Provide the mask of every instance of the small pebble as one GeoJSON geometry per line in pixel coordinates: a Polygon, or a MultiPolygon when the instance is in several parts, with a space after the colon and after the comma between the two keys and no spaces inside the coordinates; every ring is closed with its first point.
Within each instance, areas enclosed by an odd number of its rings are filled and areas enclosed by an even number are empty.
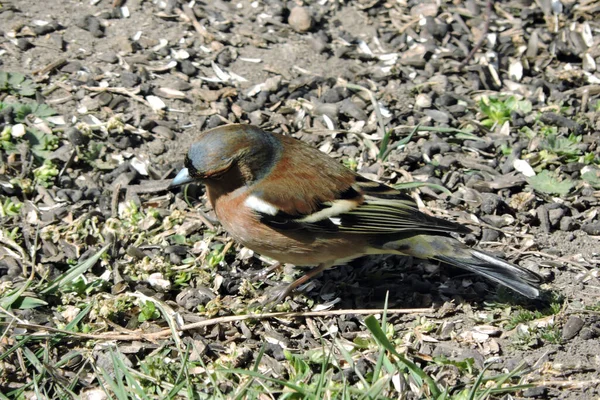
{"type": "Polygon", "coordinates": [[[312,18],[307,8],[303,7],[294,7],[291,11],[288,20],[289,25],[295,30],[300,33],[303,33],[309,31],[312,25],[312,18]]]}
{"type": "Polygon", "coordinates": [[[574,315],[569,317],[567,321],[563,327],[562,334],[562,338],[565,340],[569,340],[574,338],[584,326],[584,320],[579,317],[574,315]]]}
{"type": "Polygon", "coordinates": [[[588,223],[584,225],[583,225],[581,229],[588,234],[596,236],[596,235],[600,235],[600,222],[591,222],[593,223],[588,223]]]}
{"type": "Polygon", "coordinates": [[[77,61],[73,61],[66,64],[61,68],[61,72],[70,73],[74,73],[80,71],[83,67],[81,62],[77,61]]]}
{"type": "Polygon", "coordinates": [[[85,136],[77,129],[73,127],[67,129],[65,132],[65,135],[71,143],[75,146],[82,146],[86,145],[89,141],[89,138],[85,136]]]}
{"type": "Polygon", "coordinates": [[[523,397],[531,398],[534,397],[543,397],[545,398],[547,394],[547,388],[542,386],[538,387],[530,388],[524,390],[523,393],[523,397]]]}
{"type": "Polygon", "coordinates": [[[149,143],[148,144],[148,151],[154,155],[158,155],[162,154],[166,151],[165,142],[162,140],[155,140],[149,143]]]}
{"type": "Polygon", "coordinates": [[[572,231],[576,229],[577,229],[578,225],[576,221],[571,217],[566,216],[568,217],[563,217],[560,221],[560,229],[563,231],[572,231]]]}
{"type": "Polygon", "coordinates": [[[124,109],[126,104],[127,104],[127,98],[121,95],[114,95],[110,101],[110,102],[107,107],[116,112],[117,112],[124,109]]]}
{"type": "Polygon", "coordinates": [[[137,74],[125,71],[121,73],[121,85],[125,87],[130,88],[137,86],[141,81],[141,77],[137,74]]]}
{"type": "Polygon", "coordinates": [[[481,240],[485,242],[493,242],[499,239],[500,238],[500,234],[497,230],[493,229],[484,228],[482,231],[482,236],[481,240]]]}
{"type": "Polygon", "coordinates": [[[57,22],[53,21],[45,25],[37,25],[33,27],[33,31],[36,35],[41,36],[51,33],[59,29],[61,29],[61,25],[57,22]]]}
{"type": "Polygon", "coordinates": [[[587,327],[583,327],[579,334],[579,335],[582,339],[587,340],[594,339],[596,336],[595,332],[591,329],[587,327]]]}
{"type": "Polygon", "coordinates": [[[438,23],[433,17],[429,16],[425,20],[425,30],[431,35],[437,39],[442,39],[447,34],[448,30],[448,25],[444,23],[438,23]]]}
{"type": "Polygon", "coordinates": [[[415,105],[421,108],[430,108],[432,104],[432,100],[430,96],[426,94],[422,93],[421,93],[419,94],[418,94],[415,100],[415,105]]]}
{"type": "Polygon", "coordinates": [[[114,44],[114,48],[116,48],[119,54],[124,55],[122,56],[127,56],[133,53],[135,49],[134,50],[134,46],[132,42],[128,37],[124,36],[120,36],[115,38],[113,42],[114,44]]]}
{"type": "Polygon", "coordinates": [[[548,232],[547,233],[551,231],[551,224],[549,218],[549,212],[546,206],[544,205],[540,205],[536,210],[536,215],[544,232],[548,232]]]}
{"type": "Polygon", "coordinates": [[[68,200],[72,203],[76,203],[80,201],[83,197],[83,193],[81,190],[71,189],[61,189],[57,191],[57,197],[63,199],[68,200]]]}
{"type": "Polygon", "coordinates": [[[315,53],[319,54],[325,52],[328,48],[328,43],[319,38],[309,38],[307,41],[308,43],[315,52],[315,53]]]}
{"type": "Polygon", "coordinates": [[[368,116],[357,104],[349,99],[345,99],[340,105],[340,112],[348,117],[353,118],[357,120],[367,120],[368,116]]]}
{"type": "Polygon", "coordinates": [[[280,345],[275,343],[265,342],[265,353],[272,357],[276,360],[278,361],[282,361],[286,359],[283,349],[280,345]]]}
{"type": "Polygon", "coordinates": [[[480,207],[483,213],[490,215],[496,213],[500,207],[502,203],[501,199],[498,195],[491,193],[487,193],[483,192],[485,193],[481,193],[482,202],[480,207]]]}
{"type": "Polygon", "coordinates": [[[25,38],[18,38],[16,44],[18,48],[22,51],[26,51],[35,46],[28,40],[25,38]]]}
{"type": "Polygon", "coordinates": [[[424,110],[425,115],[429,116],[432,120],[438,123],[443,124],[448,124],[450,120],[450,115],[444,111],[428,109],[429,110],[424,110]]]}
{"type": "Polygon", "coordinates": [[[325,103],[336,103],[342,100],[342,96],[338,90],[334,88],[335,89],[329,89],[321,96],[320,100],[325,103]]]}
{"type": "Polygon", "coordinates": [[[248,114],[249,119],[251,124],[257,126],[261,126],[264,122],[266,117],[264,116],[262,111],[258,110],[248,114]]]}
{"type": "Polygon", "coordinates": [[[116,64],[118,61],[118,57],[116,53],[111,51],[106,52],[98,54],[97,56],[98,60],[111,64],[116,64]]]}
{"type": "Polygon", "coordinates": [[[549,211],[548,215],[549,217],[549,221],[552,227],[554,227],[558,226],[560,221],[566,213],[566,210],[562,208],[556,208],[558,209],[553,209],[549,211]]]}
{"type": "Polygon", "coordinates": [[[173,140],[175,136],[172,130],[169,127],[159,125],[152,128],[152,132],[156,134],[164,139],[169,140],[173,140]]]}
{"type": "Polygon", "coordinates": [[[197,74],[197,70],[195,66],[193,65],[191,61],[187,60],[183,60],[179,62],[179,67],[181,71],[181,72],[188,76],[194,76],[197,74]]]}
{"type": "Polygon", "coordinates": [[[444,154],[450,151],[450,145],[442,140],[430,140],[426,142],[423,146],[422,150],[424,154],[426,154],[429,158],[436,154],[444,154]]]}
{"type": "Polygon", "coordinates": [[[230,52],[226,50],[227,51],[223,51],[218,55],[217,59],[217,63],[221,66],[227,67],[228,66],[233,62],[233,58],[230,52]]]}
{"type": "Polygon", "coordinates": [[[168,86],[172,89],[182,91],[187,91],[191,89],[192,85],[182,80],[179,79],[172,82],[170,82],[168,86]]]}
{"type": "Polygon", "coordinates": [[[92,98],[88,96],[86,96],[81,102],[81,106],[83,107],[89,111],[94,111],[99,109],[100,108],[100,104],[98,99],[96,98],[92,98]]]}
{"type": "Polygon", "coordinates": [[[113,99],[113,95],[107,92],[101,92],[97,97],[100,105],[102,106],[106,106],[110,104],[113,99]]]}
{"type": "Polygon", "coordinates": [[[83,29],[91,33],[95,38],[100,38],[104,36],[104,29],[101,24],[99,19],[92,15],[86,15],[80,18],[79,18],[76,24],[79,28],[83,29]]]}
{"type": "Polygon", "coordinates": [[[212,115],[209,119],[206,125],[205,129],[211,129],[224,124],[223,120],[219,117],[216,115],[212,115]]]}

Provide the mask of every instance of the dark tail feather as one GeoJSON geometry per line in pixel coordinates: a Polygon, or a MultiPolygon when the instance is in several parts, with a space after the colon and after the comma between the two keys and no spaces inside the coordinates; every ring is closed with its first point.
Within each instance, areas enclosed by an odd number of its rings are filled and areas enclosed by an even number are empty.
{"type": "Polygon", "coordinates": [[[477,250],[468,248],[464,248],[454,256],[442,254],[433,258],[473,272],[482,275],[515,291],[529,298],[537,298],[539,295],[539,285],[543,280],[541,276],[529,270],[502,260],[484,252],[477,250]]]}
{"type": "Polygon", "coordinates": [[[530,298],[535,298],[539,296],[539,284],[543,281],[542,277],[535,273],[526,269],[502,260],[482,251],[470,248],[454,238],[445,236],[428,235],[422,234],[387,242],[380,246],[380,252],[394,253],[413,256],[418,258],[435,260],[447,263],[466,270],[482,275],[523,295],[530,298]]]}

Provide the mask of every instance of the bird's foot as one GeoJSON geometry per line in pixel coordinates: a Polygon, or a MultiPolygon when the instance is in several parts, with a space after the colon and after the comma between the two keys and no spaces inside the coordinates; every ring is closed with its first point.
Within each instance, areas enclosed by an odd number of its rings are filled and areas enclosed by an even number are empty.
{"type": "Polygon", "coordinates": [[[332,265],[331,263],[322,263],[308,272],[304,275],[293,282],[287,285],[283,285],[271,288],[267,290],[267,295],[263,305],[267,305],[269,304],[274,305],[283,302],[287,296],[291,295],[294,290],[299,286],[305,283],[332,265]]]}
{"type": "Polygon", "coordinates": [[[296,287],[295,283],[288,284],[275,286],[268,288],[265,292],[265,299],[260,303],[264,306],[268,306],[270,309],[276,305],[281,303],[290,295],[291,295],[296,287]]]}
{"type": "Polygon", "coordinates": [[[274,264],[264,268],[257,272],[247,272],[246,275],[247,279],[248,279],[252,282],[262,281],[272,272],[277,269],[281,267],[283,265],[282,264],[278,262],[274,264]]]}

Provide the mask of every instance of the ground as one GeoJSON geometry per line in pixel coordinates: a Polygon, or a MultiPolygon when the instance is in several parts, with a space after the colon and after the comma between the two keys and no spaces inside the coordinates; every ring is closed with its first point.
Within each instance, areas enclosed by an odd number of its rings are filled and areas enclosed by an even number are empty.
{"type": "Polygon", "coordinates": [[[364,398],[504,398],[596,399],[600,397],[600,296],[599,269],[600,129],[599,2],[361,1],[108,1],[0,1],[0,221],[0,391],[2,398],[364,398]],[[426,212],[467,225],[474,231],[461,240],[538,272],[545,278],[541,299],[528,300],[481,278],[438,263],[395,257],[364,258],[325,272],[281,304],[262,306],[268,290],[303,273],[289,264],[260,275],[272,262],[236,244],[221,229],[200,185],[167,191],[191,143],[202,130],[228,123],[249,123],[305,141],[367,177],[406,189],[426,212]]]}

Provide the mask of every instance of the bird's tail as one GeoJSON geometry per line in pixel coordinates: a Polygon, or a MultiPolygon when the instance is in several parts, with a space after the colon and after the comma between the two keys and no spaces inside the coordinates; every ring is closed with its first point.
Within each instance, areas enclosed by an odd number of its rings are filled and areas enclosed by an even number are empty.
{"type": "Polygon", "coordinates": [[[399,253],[424,259],[437,260],[482,275],[523,295],[530,298],[535,298],[539,296],[539,285],[544,280],[536,273],[498,258],[482,251],[470,248],[454,238],[444,236],[424,235],[418,235],[413,237],[387,243],[382,247],[388,250],[394,250],[399,253]]]}

